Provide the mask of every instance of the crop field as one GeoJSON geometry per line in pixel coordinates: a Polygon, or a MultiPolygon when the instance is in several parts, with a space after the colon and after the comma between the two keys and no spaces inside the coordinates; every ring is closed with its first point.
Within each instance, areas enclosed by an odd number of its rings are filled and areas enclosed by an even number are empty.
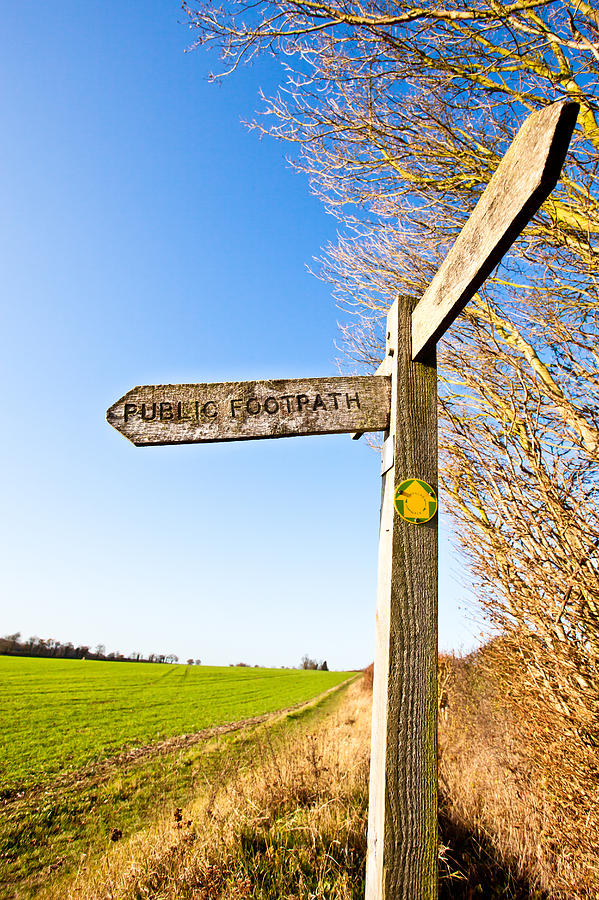
{"type": "Polygon", "coordinates": [[[31,658],[0,656],[0,900],[31,898],[53,883],[62,897],[60,884],[75,870],[88,865],[115,839],[127,839],[174,809],[187,805],[194,797],[260,751],[263,741],[287,740],[337,705],[340,691],[328,692],[351,678],[352,673],[225,667],[189,667],[177,665],[31,658]]]}
{"type": "Polygon", "coordinates": [[[348,673],[227,667],[201,667],[178,665],[31,658],[0,656],[0,797],[19,789],[114,754],[123,748],[148,744],[165,738],[251,717],[300,704],[347,679],[348,673]]]}

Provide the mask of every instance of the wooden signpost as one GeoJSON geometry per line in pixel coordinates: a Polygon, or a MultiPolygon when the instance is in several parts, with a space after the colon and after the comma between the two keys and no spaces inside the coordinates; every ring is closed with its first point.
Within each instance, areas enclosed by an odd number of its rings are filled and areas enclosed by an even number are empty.
{"type": "Polygon", "coordinates": [[[437,486],[437,411],[436,344],[556,185],[578,114],[578,104],[564,101],[544,108],[525,121],[439,271],[415,308],[394,301],[387,316],[386,356],[374,376],[212,384],[142,386],[133,389],[108,409],[107,420],[137,446],[353,432],[355,438],[368,431],[386,431],[382,457],[382,499],[380,529],[366,889],[366,900],[434,900],[437,896],[437,605],[438,578],[436,496],[437,486]]]}
{"type": "Polygon", "coordinates": [[[437,424],[436,343],[474,294],[557,183],[578,114],[577,103],[558,103],[545,108],[526,119],[472,214],[414,312],[395,301],[388,314],[386,356],[378,371],[392,377],[391,427],[383,449],[383,475],[374,678],[366,900],[434,900],[437,896],[437,519],[417,525],[404,522],[394,511],[394,486],[410,476],[422,479],[437,490],[437,424]]]}
{"type": "Polygon", "coordinates": [[[354,376],[305,379],[177,385],[140,386],[132,389],[107,411],[107,420],[137,446],[285,437],[301,435],[380,431],[388,428],[391,398],[391,378],[375,379],[371,376],[354,376]]]}

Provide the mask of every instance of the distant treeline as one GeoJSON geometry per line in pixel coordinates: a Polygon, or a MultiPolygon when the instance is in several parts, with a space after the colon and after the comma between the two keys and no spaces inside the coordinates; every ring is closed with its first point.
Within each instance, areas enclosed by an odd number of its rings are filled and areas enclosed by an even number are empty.
{"type": "MultiPolygon", "coordinates": [[[[52,658],[105,660],[130,662],[179,663],[178,655],[171,653],[150,653],[146,658],[141,652],[134,652],[129,655],[125,655],[117,651],[107,652],[104,644],[97,644],[94,649],[87,645],[75,645],[69,641],[65,643],[51,638],[45,639],[34,636],[23,640],[20,631],[0,638],[0,655],[12,655],[41,657],[52,658]]],[[[201,659],[189,659],[185,662],[189,665],[200,665],[201,659]]]]}
{"type": "MultiPolygon", "coordinates": [[[[51,638],[45,639],[34,636],[24,640],[20,632],[0,637],[0,655],[8,655],[51,658],[100,660],[131,662],[164,663],[175,664],[181,662],[175,653],[150,653],[146,658],[141,652],[134,652],[126,656],[118,651],[107,652],[105,645],[99,643],[93,649],[88,645],[75,645],[69,641],[65,643],[51,638]]],[[[298,668],[304,669],[328,671],[328,665],[326,660],[319,662],[304,654],[298,668]]],[[[187,665],[200,665],[202,660],[189,658],[185,661],[187,665]]],[[[234,665],[240,667],[251,667],[248,663],[240,662],[234,665]]]]}

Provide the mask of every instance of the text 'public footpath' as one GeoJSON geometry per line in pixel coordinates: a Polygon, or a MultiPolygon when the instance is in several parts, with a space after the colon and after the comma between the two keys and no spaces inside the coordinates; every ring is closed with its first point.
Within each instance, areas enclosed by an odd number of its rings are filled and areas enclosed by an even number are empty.
{"type": "Polygon", "coordinates": [[[232,419],[249,416],[302,413],[304,410],[312,412],[356,408],[361,409],[360,398],[358,392],[352,395],[346,392],[331,392],[322,395],[318,393],[312,396],[303,393],[271,396],[261,400],[256,397],[242,398],[233,398],[225,402],[214,400],[144,402],[140,403],[125,403],[123,409],[123,418],[125,422],[136,417],[146,422],[156,421],[189,422],[213,419],[224,416],[232,419]]]}

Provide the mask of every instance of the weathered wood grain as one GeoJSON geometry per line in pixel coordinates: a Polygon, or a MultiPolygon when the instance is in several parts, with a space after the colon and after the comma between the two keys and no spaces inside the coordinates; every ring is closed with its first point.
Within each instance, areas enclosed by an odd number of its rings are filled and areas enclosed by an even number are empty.
{"type": "Polygon", "coordinates": [[[196,384],[144,386],[134,387],[107,411],[107,421],[136,446],[241,440],[305,435],[379,431],[387,428],[389,423],[391,379],[378,376],[355,376],[305,379],[196,384]]]}
{"type": "Polygon", "coordinates": [[[499,165],[476,207],[416,308],[412,320],[412,360],[422,359],[444,333],[473,296],[550,193],[557,183],[577,118],[579,106],[576,102],[559,102],[544,108],[526,119],[499,165]]]}
{"type": "Polygon", "coordinates": [[[365,900],[435,900],[437,893],[437,517],[420,526],[406,522],[393,511],[394,487],[411,476],[423,479],[437,491],[437,390],[434,352],[425,365],[411,360],[410,346],[411,308],[395,302],[388,315],[387,365],[392,367],[392,399],[389,436],[394,452],[388,447],[383,469],[378,581],[366,887],[365,900]]]}

